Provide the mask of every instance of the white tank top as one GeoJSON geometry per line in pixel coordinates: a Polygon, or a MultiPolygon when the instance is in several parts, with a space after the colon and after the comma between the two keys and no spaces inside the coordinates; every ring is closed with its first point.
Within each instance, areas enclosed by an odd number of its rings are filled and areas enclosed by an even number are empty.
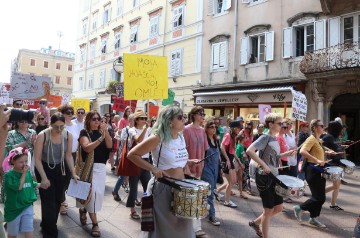
{"type": "Polygon", "coordinates": [[[177,139],[173,139],[171,140],[167,143],[160,143],[152,152],[153,164],[156,168],[157,167],[162,170],[166,170],[174,168],[184,168],[188,160],[188,155],[184,138],[182,135],[179,135],[177,139]],[[162,144],[161,152],[159,161],[159,152],[161,144],[162,144]]]}

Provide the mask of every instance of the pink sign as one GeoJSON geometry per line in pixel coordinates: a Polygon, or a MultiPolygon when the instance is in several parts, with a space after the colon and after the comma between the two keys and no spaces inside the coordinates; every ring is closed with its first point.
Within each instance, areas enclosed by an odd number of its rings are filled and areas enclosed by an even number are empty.
{"type": "Polygon", "coordinates": [[[264,123],[265,121],[264,119],[265,115],[269,114],[270,112],[271,114],[271,105],[261,104],[258,105],[259,111],[259,121],[260,123],[264,123]]]}

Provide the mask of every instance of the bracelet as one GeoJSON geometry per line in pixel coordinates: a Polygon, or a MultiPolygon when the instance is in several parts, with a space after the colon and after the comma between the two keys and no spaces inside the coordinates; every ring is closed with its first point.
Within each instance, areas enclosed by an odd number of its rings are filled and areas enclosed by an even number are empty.
{"type": "Polygon", "coordinates": [[[102,143],[104,139],[101,137],[97,140],[101,143],[101,141],[102,143]],[[102,138],[102,139],[101,140],[101,138],[102,138]]]}

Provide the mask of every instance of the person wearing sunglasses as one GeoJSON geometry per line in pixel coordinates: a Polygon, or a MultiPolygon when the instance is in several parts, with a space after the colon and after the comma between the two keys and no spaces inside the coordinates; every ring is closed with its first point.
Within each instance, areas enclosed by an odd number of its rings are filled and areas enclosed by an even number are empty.
{"type": "Polygon", "coordinates": [[[271,218],[283,210],[283,198],[276,193],[275,190],[276,181],[270,176],[278,175],[278,168],[281,163],[280,158],[290,155],[296,152],[291,150],[281,154],[279,144],[276,138],[276,136],[281,129],[282,123],[282,117],[275,113],[269,113],[264,118],[266,127],[269,128],[268,134],[263,135],[250,145],[246,152],[259,166],[256,175],[256,184],[259,189],[260,196],[262,201],[263,213],[254,220],[249,222],[249,226],[254,229],[254,230],[259,237],[268,238],[271,218]],[[255,153],[259,150],[259,154],[255,153]]]}
{"type": "Polygon", "coordinates": [[[100,114],[96,111],[89,111],[85,118],[85,128],[80,133],[79,138],[81,158],[84,164],[81,164],[78,157],[77,166],[80,165],[79,174],[80,178],[85,178],[91,182],[91,200],[85,205],[83,205],[77,201],[77,207],[79,207],[80,221],[82,225],[86,225],[87,217],[86,215],[88,211],[92,223],[91,236],[96,237],[100,237],[101,234],[97,218],[97,213],[102,209],[105,191],[106,171],[106,165],[112,145],[112,139],[107,129],[107,124],[102,122],[100,114]]]}
{"type": "Polygon", "coordinates": [[[46,124],[44,114],[43,116],[40,112],[40,114],[37,114],[36,125],[35,132],[36,130],[37,135],[42,131],[48,128],[48,125],[46,124]]]}
{"type": "Polygon", "coordinates": [[[50,119],[50,127],[44,130],[39,134],[35,144],[34,154],[36,169],[35,173],[38,182],[41,182],[45,189],[40,189],[41,207],[41,214],[42,220],[40,225],[42,228],[42,234],[44,238],[54,238],[58,237],[57,221],[64,193],[67,179],[67,173],[71,174],[73,179],[77,180],[79,179],[75,172],[74,164],[71,152],[73,136],[65,130],[65,118],[63,114],[59,112],[55,112],[50,119]]]}
{"type": "Polygon", "coordinates": [[[45,120],[45,123],[48,125],[50,121],[50,111],[48,107],[47,106],[47,100],[45,99],[41,99],[39,102],[39,108],[36,109],[36,113],[38,114],[40,113],[44,116],[45,120]]]}
{"type": "Polygon", "coordinates": [[[78,128],[78,134],[80,134],[80,132],[83,128],[84,130],[84,119],[86,115],[85,110],[84,108],[77,108],[76,113],[76,118],[71,121],[76,124],[78,128]]]}
{"type": "Polygon", "coordinates": [[[14,99],[13,102],[13,108],[18,109],[22,109],[23,104],[22,100],[18,99],[14,99]]]}

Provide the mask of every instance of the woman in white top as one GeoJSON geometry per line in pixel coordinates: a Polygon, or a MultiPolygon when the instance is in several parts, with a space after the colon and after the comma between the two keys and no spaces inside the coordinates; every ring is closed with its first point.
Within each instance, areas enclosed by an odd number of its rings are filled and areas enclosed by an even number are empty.
{"type": "MultiPolygon", "coordinates": [[[[298,149],[297,148],[296,137],[292,132],[292,122],[290,119],[286,118],[287,119],[284,119],[288,126],[286,130],[285,128],[284,138],[289,149],[290,150],[298,149]]],[[[288,166],[290,166],[289,173],[290,177],[291,176],[297,177],[297,154],[293,154],[295,155],[288,156],[288,166]]]]}
{"type": "MultiPolygon", "coordinates": [[[[133,148],[129,153],[128,158],[134,163],[140,167],[153,173],[157,179],[165,176],[169,176],[178,179],[184,179],[184,168],[188,165],[199,161],[195,160],[189,161],[184,138],[180,133],[184,128],[184,119],[182,110],[178,107],[172,106],[168,106],[161,111],[155,124],[152,130],[152,134],[145,140],[133,148]],[[142,155],[152,152],[154,165],[147,161],[142,159],[142,155]]],[[[154,206],[154,219],[155,227],[154,231],[148,233],[146,237],[167,237],[171,236],[172,238],[195,237],[191,219],[182,219],[173,215],[170,206],[172,199],[172,188],[165,184],[157,181],[153,184],[149,183],[149,187],[153,186],[154,206]]],[[[148,191],[153,190],[150,187],[148,191]]]]}

